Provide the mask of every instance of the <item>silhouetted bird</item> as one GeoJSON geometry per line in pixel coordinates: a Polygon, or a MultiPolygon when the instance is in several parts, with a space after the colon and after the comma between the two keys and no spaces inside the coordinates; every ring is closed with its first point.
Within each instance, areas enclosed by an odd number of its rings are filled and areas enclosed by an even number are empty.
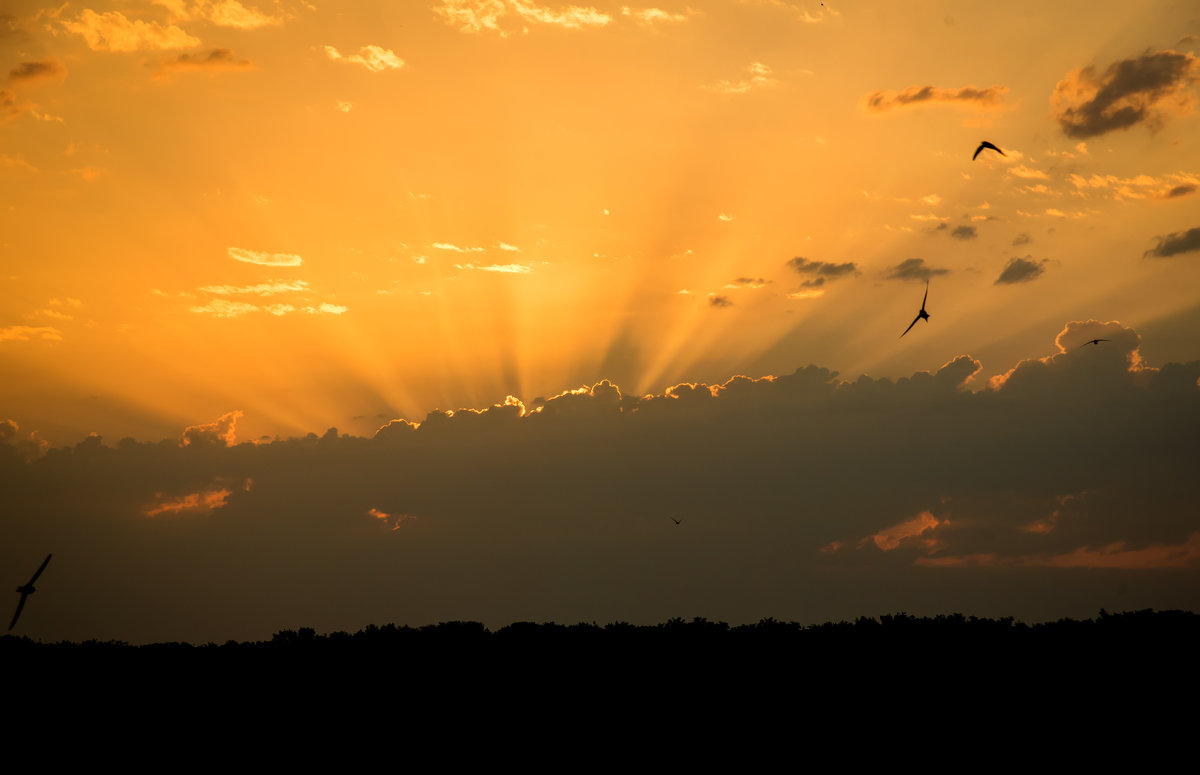
{"type": "Polygon", "coordinates": [[[671,519],[675,525],[677,525],[681,524],[681,520],[678,519],[673,517],[669,517],[669,519],[671,519]]]}
{"type": "Polygon", "coordinates": [[[48,554],[46,558],[27,584],[18,587],[16,590],[21,596],[15,613],[8,629],[10,630],[15,626],[22,611],[28,596],[36,591],[34,584],[50,561],[52,555],[48,554]]]}
{"type": "Polygon", "coordinates": [[[925,319],[927,322],[930,316],[925,309],[925,304],[928,294],[928,282],[926,290],[923,300],[921,308],[917,316],[910,325],[901,335],[900,339],[920,320],[925,319]]]}
{"type": "Polygon", "coordinates": [[[993,144],[987,141],[982,141],[974,153],[972,160],[975,160],[982,151],[986,148],[994,150],[1003,156],[1007,156],[1002,150],[993,144]]]}
{"type": "Polygon", "coordinates": [[[1093,345],[1097,345],[1101,342],[1108,342],[1112,340],[1106,339],[1094,339],[1084,343],[1081,347],[1085,347],[1090,344],[1093,345]]]}

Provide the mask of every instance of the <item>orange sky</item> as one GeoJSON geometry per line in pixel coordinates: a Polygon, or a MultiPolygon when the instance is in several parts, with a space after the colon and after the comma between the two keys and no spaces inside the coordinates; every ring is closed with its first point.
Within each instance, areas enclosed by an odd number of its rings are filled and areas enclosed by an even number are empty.
{"type": "Polygon", "coordinates": [[[831,616],[952,607],[1017,600],[1035,615],[1197,602],[1195,487],[1200,387],[1200,14],[1186,3],[802,2],[798,0],[657,0],[653,5],[545,0],[296,1],[290,0],[136,0],[54,3],[0,0],[0,478],[0,565],[55,551],[54,571],[90,594],[27,614],[61,636],[176,637],[258,636],[262,627],[448,619],[831,616]],[[110,578],[95,546],[210,613],[177,622],[147,598],[125,632],[96,613],[142,591],[110,578]],[[280,585],[235,612],[224,607],[239,582],[280,585]],[[274,576],[247,561],[220,581],[209,575],[230,554],[260,552],[274,576]],[[928,289],[928,315],[901,338],[928,289]],[[304,607],[330,583],[326,609],[304,607]]]}
{"type": "Polygon", "coordinates": [[[1195,358],[1199,271],[1194,254],[1144,260],[1158,237],[1195,228],[1199,168],[1194,21],[1172,5],[1043,3],[998,14],[991,4],[798,3],[779,0],[581,6],[513,0],[432,0],[423,3],[164,1],[97,4],[5,3],[0,53],[8,73],[0,137],[0,211],[4,212],[0,360],[8,374],[0,398],[8,416],[62,444],[89,433],[152,439],[238,408],[254,436],[339,429],[368,434],[388,418],[546,395],[608,377],[632,392],[656,391],[683,380],[780,373],[811,362],[853,375],[901,376],[969,351],[993,374],[1040,347],[1069,319],[1115,319],[1158,331],[1159,360],[1195,358]],[[1127,127],[1070,137],[1059,117],[1098,91],[1082,74],[1151,52],[1182,51],[1168,84],[1127,96],[1145,114],[1127,127]],[[895,341],[919,305],[923,279],[888,280],[903,260],[920,257],[933,272],[930,330],[895,341]],[[815,266],[853,265],[818,288],[788,263],[799,256],[815,266]],[[995,284],[1014,257],[1039,272],[1031,282],[995,284]],[[969,157],[982,137],[1008,152],[969,157]]]}

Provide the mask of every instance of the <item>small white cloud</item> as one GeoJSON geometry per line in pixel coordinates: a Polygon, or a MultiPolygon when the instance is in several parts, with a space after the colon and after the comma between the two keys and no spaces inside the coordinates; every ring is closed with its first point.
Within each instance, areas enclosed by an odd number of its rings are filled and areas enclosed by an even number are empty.
{"type": "Polygon", "coordinates": [[[521,252],[520,248],[503,242],[499,242],[497,246],[500,250],[511,252],[521,252]]]}
{"type": "Polygon", "coordinates": [[[283,267],[302,266],[303,260],[299,255],[280,253],[270,253],[248,250],[231,246],[228,250],[228,255],[236,261],[265,266],[283,267]]]}
{"type": "Polygon", "coordinates": [[[776,85],[778,81],[772,77],[772,68],[760,62],[753,62],[745,68],[751,77],[736,82],[724,80],[720,80],[709,88],[718,92],[730,94],[742,94],[754,89],[776,85]]]}
{"type": "Polygon", "coordinates": [[[461,247],[451,243],[434,242],[431,247],[441,250],[461,253],[478,252],[483,252],[485,248],[479,247],[461,247]]]}
{"type": "Polygon", "coordinates": [[[346,113],[350,112],[353,106],[352,103],[344,101],[337,101],[336,105],[339,111],[346,113]]]}
{"type": "Polygon", "coordinates": [[[359,54],[349,55],[343,55],[334,46],[325,46],[326,55],[332,60],[361,65],[373,72],[381,72],[386,70],[399,69],[403,67],[405,63],[393,51],[374,45],[366,45],[361,48],[359,54]]]}
{"type": "Polygon", "coordinates": [[[735,219],[734,217],[725,213],[721,213],[718,215],[718,219],[724,222],[729,222],[735,219]]]}

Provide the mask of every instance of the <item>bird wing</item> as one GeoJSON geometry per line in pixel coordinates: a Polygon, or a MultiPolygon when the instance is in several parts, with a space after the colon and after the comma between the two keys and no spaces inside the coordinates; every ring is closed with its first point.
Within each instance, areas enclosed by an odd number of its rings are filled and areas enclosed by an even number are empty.
{"type": "Polygon", "coordinates": [[[17,622],[21,613],[27,597],[27,594],[22,594],[15,612],[8,629],[11,630],[17,622]]]}
{"type": "Polygon", "coordinates": [[[44,570],[48,564],[53,554],[49,554],[38,569],[33,575],[29,582],[29,584],[31,587],[44,570]]]}
{"type": "Polygon", "coordinates": [[[972,160],[975,160],[985,147],[986,143],[980,145],[975,151],[972,157],[972,160]]]}
{"type": "Polygon", "coordinates": [[[900,338],[901,338],[906,334],[907,334],[910,329],[920,320],[920,316],[918,315],[913,321],[908,328],[907,327],[903,333],[902,333],[900,338]]]}

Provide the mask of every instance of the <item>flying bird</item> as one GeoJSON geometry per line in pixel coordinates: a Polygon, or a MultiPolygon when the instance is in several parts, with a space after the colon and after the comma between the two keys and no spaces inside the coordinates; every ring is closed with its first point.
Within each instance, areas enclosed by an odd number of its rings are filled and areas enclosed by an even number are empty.
{"type": "Polygon", "coordinates": [[[928,294],[928,282],[926,290],[923,300],[921,308],[917,316],[909,326],[901,335],[900,339],[920,320],[925,319],[927,322],[930,316],[925,309],[925,304],[928,294]]]}
{"type": "Polygon", "coordinates": [[[982,151],[986,148],[994,150],[1003,156],[1007,156],[999,147],[987,141],[982,141],[974,153],[972,160],[975,160],[982,151]]]}
{"type": "Polygon", "coordinates": [[[1094,339],[1084,343],[1081,347],[1085,347],[1090,344],[1091,345],[1097,345],[1101,342],[1107,342],[1112,341],[1109,339],[1094,339]]]}
{"type": "Polygon", "coordinates": [[[34,583],[45,569],[49,562],[52,555],[48,554],[44,561],[34,574],[27,584],[18,587],[16,590],[21,596],[15,613],[8,629],[12,630],[19,618],[28,596],[36,591],[34,583]]]}
{"type": "Polygon", "coordinates": [[[669,517],[675,525],[680,525],[682,521],[674,517],[669,517]]]}

